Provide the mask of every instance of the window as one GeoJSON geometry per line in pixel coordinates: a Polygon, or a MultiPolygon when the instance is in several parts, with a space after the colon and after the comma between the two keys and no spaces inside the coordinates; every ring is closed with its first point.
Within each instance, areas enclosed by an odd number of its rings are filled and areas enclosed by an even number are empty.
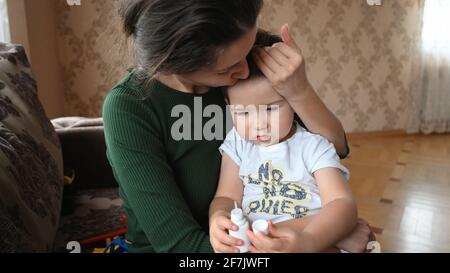
{"type": "Polygon", "coordinates": [[[449,26],[450,22],[450,0],[426,0],[424,9],[422,40],[422,45],[424,53],[427,54],[436,55],[442,58],[450,59],[450,30],[449,26]]]}
{"type": "Polygon", "coordinates": [[[8,17],[7,9],[7,5],[6,1],[8,0],[0,0],[0,42],[6,42],[6,43],[10,42],[10,35],[8,17]]]}

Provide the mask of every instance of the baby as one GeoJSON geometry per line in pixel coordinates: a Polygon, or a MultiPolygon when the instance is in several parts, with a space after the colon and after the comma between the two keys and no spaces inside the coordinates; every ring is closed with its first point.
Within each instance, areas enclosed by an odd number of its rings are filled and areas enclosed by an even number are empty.
{"type": "MultiPolygon", "coordinates": [[[[269,220],[269,235],[248,233],[253,246],[251,251],[290,252],[321,252],[329,249],[351,232],[357,221],[356,205],[348,185],[349,171],[341,163],[333,145],[322,136],[313,134],[304,129],[295,119],[295,114],[288,102],[273,89],[270,83],[259,70],[249,57],[250,76],[224,91],[227,102],[230,105],[234,128],[230,131],[220,149],[222,156],[222,164],[218,188],[214,199],[210,207],[210,232],[211,244],[216,252],[238,252],[237,246],[243,245],[243,241],[229,236],[227,231],[238,229],[230,220],[230,213],[235,201],[239,203],[250,222],[260,219],[269,220]],[[271,246],[279,246],[275,249],[257,249],[264,244],[271,246]]],[[[269,36],[262,46],[270,46],[277,41],[275,36],[269,36]]]]}

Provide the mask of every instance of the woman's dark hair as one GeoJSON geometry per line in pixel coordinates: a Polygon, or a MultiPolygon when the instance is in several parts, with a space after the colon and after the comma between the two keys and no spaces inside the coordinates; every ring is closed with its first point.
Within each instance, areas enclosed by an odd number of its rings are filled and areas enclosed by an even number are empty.
{"type": "Polygon", "coordinates": [[[157,72],[180,74],[192,72],[216,61],[219,49],[235,41],[241,37],[250,29],[255,26],[257,18],[263,4],[263,0],[122,0],[120,11],[124,26],[124,30],[128,37],[133,37],[136,52],[137,68],[148,73],[152,76],[157,72]]]}

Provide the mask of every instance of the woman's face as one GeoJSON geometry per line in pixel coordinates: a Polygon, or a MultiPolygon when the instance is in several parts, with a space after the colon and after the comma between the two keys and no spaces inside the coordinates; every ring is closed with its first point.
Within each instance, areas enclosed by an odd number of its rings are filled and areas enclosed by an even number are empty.
{"type": "Polygon", "coordinates": [[[215,63],[197,71],[185,74],[179,75],[185,81],[190,83],[195,86],[217,87],[224,86],[231,86],[241,79],[246,79],[249,75],[249,70],[246,58],[253,46],[256,39],[257,29],[256,26],[248,31],[243,37],[224,48],[218,55],[218,59],[215,63]]]}

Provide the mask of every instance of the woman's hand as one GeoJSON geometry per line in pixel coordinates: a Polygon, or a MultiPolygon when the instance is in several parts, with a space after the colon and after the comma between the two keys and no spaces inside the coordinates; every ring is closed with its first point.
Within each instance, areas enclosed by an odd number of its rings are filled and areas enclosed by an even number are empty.
{"type": "Polygon", "coordinates": [[[259,232],[255,233],[248,231],[249,239],[252,245],[249,251],[252,253],[287,253],[292,252],[296,253],[305,252],[317,252],[315,245],[314,238],[308,234],[303,232],[297,232],[290,228],[286,226],[280,227],[275,226],[269,220],[269,235],[267,236],[259,232]]]}
{"type": "Polygon", "coordinates": [[[215,252],[222,253],[239,253],[239,249],[236,246],[244,245],[243,244],[242,240],[233,237],[228,234],[228,230],[238,231],[238,227],[231,222],[229,213],[222,212],[218,212],[210,218],[210,241],[213,248],[215,252]]]}
{"type": "Polygon", "coordinates": [[[369,241],[372,240],[370,237],[372,233],[369,226],[367,222],[361,219],[358,219],[357,225],[351,234],[337,244],[337,247],[351,253],[363,253],[367,251],[366,247],[369,241]]]}
{"type": "Polygon", "coordinates": [[[261,48],[256,50],[253,56],[256,63],[265,76],[267,77],[276,91],[282,96],[289,100],[301,100],[307,97],[310,93],[314,91],[307,79],[305,62],[301,50],[293,39],[289,34],[288,25],[284,25],[281,30],[282,43],[277,43],[270,47],[261,48]]]}
{"type": "Polygon", "coordinates": [[[339,120],[324,104],[310,83],[307,78],[305,61],[300,48],[289,34],[288,26],[284,25],[281,30],[281,34],[283,42],[274,44],[272,47],[267,47],[256,50],[253,55],[256,64],[271,83],[273,88],[283,97],[286,99],[292,108],[301,119],[308,130],[313,133],[322,135],[335,145],[337,152],[341,157],[345,157],[348,153],[347,142],[346,142],[344,129],[339,120]]]}

